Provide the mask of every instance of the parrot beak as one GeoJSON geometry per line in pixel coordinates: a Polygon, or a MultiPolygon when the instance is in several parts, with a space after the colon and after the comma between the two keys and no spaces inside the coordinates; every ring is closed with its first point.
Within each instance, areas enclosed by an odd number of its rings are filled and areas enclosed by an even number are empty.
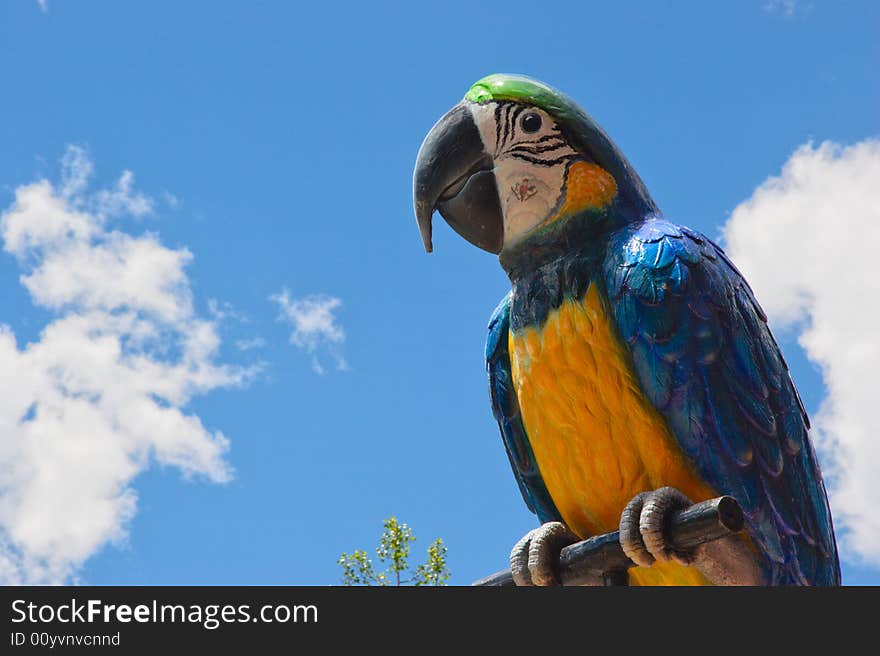
{"type": "Polygon", "coordinates": [[[453,229],[465,239],[480,248],[496,254],[501,251],[503,239],[503,218],[495,176],[493,159],[484,149],[479,130],[466,103],[460,103],[447,112],[434,126],[426,137],[419,151],[413,177],[414,208],[422,239],[427,252],[432,252],[432,215],[436,208],[453,229]]]}

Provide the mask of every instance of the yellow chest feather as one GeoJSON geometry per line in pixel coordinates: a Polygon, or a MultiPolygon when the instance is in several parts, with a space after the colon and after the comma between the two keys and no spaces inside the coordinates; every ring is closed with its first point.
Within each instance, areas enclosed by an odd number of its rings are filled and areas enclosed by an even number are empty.
{"type": "MultiPolygon", "coordinates": [[[[551,313],[543,326],[510,333],[509,342],[513,379],[528,437],[546,488],[567,525],[582,537],[616,530],[624,506],[638,493],[668,485],[678,488],[694,501],[711,498],[717,494],[699,479],[663,420],[644,395],[631,366],[629,356],[611,322],[608,306],[595,285],[591,285],[583,299],[569,301],[551,313]]],[[[631,570],[630,582],[645,584],[697,584],[705,582],[696,570],[671,563],[631,570]]]]}

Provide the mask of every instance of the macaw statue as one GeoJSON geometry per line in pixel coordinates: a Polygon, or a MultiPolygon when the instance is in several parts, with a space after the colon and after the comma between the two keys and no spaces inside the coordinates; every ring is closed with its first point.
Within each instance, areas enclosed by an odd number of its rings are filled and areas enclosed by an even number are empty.
{"type": "Polygon", "coordinates": [[[491,316],[486,352],[491,403],[520,492],[542,524],[517,543],[511,553],[511,569],[517,585],[552,585],[561,547],[582,538],[619,529],[622,549],[636,565],[628,571],[630,585],[839,585],[840,573],[831,515],[816,455],[808,434],[809,420],[765,316],[750,287],[723,250],[703,234],[664,219],[635,170],[598,124],[568,97],[535,79],[514,75],[491,75],[475,83],[460,102],[442,117],[423,140],[414,171],[414,209],[425,249],[432,251],[432,215],[436,209],[455,231],[475,246],[497,255],[513,286],[491,316]],[[745,531],[683,553],[675,549],[662,530],[671,511],[724,494],[736,497],[745,514],[745,531]]]}

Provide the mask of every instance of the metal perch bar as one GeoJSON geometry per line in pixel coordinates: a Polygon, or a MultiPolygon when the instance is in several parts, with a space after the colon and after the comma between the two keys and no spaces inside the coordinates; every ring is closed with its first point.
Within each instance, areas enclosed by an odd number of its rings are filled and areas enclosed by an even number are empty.
{"type": "MultiPolygon", "coordinates": [[[[619,530],[587,539],[564,548],[561,553],[558,572],[561,583],[568,586],[589,584],[610,585],[626,585],[626,570],[636,565],[624,554],[619,542],[619,530]]],[[[700,545],[740,531],[744,524],[743,513],[737,501],[731,496],[722,496],[695,504],[672,515],[669,522],[668,535],[675,547],[682,550],[690,550],[700,545]]],[[[510,570],[504,570],[475,581],[473,586],[514,586],[510,570]]]]}

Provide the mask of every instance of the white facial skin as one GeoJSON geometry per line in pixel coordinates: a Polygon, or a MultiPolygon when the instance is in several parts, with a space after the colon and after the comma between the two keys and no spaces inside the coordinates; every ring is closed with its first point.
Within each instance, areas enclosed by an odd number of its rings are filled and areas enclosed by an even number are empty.
{"type": "Polygon", "coordinates": [[[503,249],[515,244],[552,216],[562,198],[567,162],[577,154],[566,142],[555,121],[545,112],[537,108],[509,102],[471,103],[469,107],[481,135],[485,151],[493,155],[504,224],[503,249]]]}

